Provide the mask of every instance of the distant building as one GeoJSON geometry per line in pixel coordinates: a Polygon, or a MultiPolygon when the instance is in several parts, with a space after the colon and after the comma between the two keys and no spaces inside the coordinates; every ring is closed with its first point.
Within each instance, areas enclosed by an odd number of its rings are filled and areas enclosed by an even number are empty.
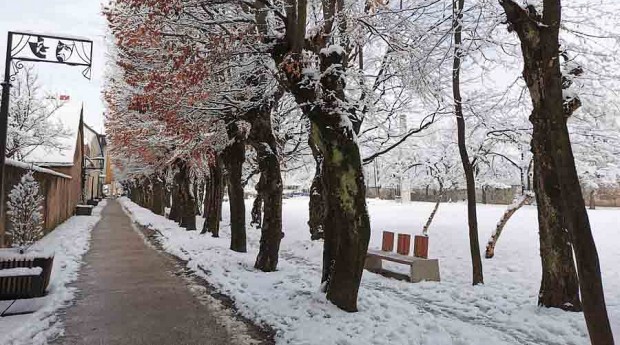
{"type": "Polygon", "coordinates": [[[105,183],[106,175],[106,142],[105,135],[100,134],[84,123],[84,192],[85,200],[90,200],[103,197],[103,187],[105,183]]]}
{"type": "Polygon", "coordinates": [[[103,196],[103,185],[105,178],[105,166],[106,146],[105,135],[99,134],[91,127],[85,124],[83,120],[83,106],[72,102],[66,102],[53,116],[55,121],[59,121],[70,133],[69,137],[61,139],[62,149],[54,149],[43,147],[39,147],[34,150],[26,157],[25,161],[43,168],[47,168],[72,177],[79,186],[77,190],[79,202],[83,203],[94,198],[99,198],[103,196]]]}

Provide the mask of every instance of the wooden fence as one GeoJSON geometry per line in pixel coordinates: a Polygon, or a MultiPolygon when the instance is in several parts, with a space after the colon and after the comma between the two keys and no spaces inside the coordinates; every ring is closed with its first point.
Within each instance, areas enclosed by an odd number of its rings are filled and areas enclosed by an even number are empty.
{"type": "MultiPolygon", "coordinates": [[[[40,186],[40,194],[44,197],[43,208],[42,212],[44,216],[44,228],[46,233],[50,231],[73,215],[76,206],[79,202],[80,198],[81,184],[79,171],[72,176],[28,164],[7,159],[6,161],[4,181],[4,189],[7,196],[13,188],[20,180],[23,175],[30,169],[34,170],[33,176],[40,186]]],[[[0,247],[8,246],[10,239],[6,238],[5,233],[10,224],[6,216],[6,201],[1,206],[2,208],[0,222],[0,247]]],[[[79,166],[71,170],[80,170],[79,166]]]]}

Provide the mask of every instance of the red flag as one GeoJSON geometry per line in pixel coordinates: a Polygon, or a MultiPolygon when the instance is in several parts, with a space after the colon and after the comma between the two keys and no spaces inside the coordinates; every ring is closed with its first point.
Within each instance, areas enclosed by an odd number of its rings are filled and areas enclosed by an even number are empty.
{"type": "Polygon", "coordinates": [[[59,100],[63,101],[67,101],[71,98],[70,97],[69,95],[60,95],[59,98],[59,100]]]}

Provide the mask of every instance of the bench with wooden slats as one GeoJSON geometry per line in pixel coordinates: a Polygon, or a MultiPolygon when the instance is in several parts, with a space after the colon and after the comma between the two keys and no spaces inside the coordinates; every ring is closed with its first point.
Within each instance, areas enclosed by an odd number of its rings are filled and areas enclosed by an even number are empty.
{"type": "Polygon", "coordinates": [[[15,259],[7,259],[0,260],[0,299],[10,299],[38,297],[43,296],[50,281],[52,258],[37,258],[15,259]]]}

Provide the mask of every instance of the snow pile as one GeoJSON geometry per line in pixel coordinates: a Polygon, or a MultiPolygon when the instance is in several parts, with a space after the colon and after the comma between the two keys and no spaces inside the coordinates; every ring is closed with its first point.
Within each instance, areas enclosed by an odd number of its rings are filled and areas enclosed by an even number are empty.
{"type": "MultiPolygon", "coordinates": [[[[236,253],[228,250],[230,235],[228,205],[224,206],[223,224],[219,239],[179,228],[177,224],[138,206],[124,197],[120,202],[137,223],[157,231],[165,250],[189,262],[187,266],[205,278],[221,292],[233,298],[239,311],[252,320],[272,326],[277,332],[276,339],[279,344],[338,344],[426,344],[430,345],[457,344],[589,344],[583,314],[536,307],[541,272],[538,245],[536,208],[525,205],[507,225],[494,259],[483,261],[486,285],[471,287],[471,264],[468,245],[466,207],[464,203],[445,204],[438,210],[430,240],[429,257],[440,259],[442,282],[407,283],[364,271],[357,313],[346,313],[331,305],[319,291],[321,267],[322,242],[311,242],[306,223],[308,198],[284,199],[284,233],[277,273],[263,273],[252,268],[258,249],[259,230],[248,229],[248,253],[236,253]]],[[[620,328],[620,272],[615,269],[620,261],[619,234],[616,224],[620,214],[619,209],[600,209],[590,213],[601,262],[608,306],[616,333],[620,328]]],[[[417,235],[435,204],[419,202],[404,204],[385,201],[369,200],[369,207],[373,229],[370,248],[380,247],[382,229],[417,235]]],[[[505,205],[478,205],[481,248],[505,210],[505,205]]],[[[388,263],[385,268],[406,272],[405,266],[388,263]]],[[[250,211],[252,200],[247,200],[246,210],[250,211]]]]}
{"type": "Polygon", "coordinates": [[[34,313],[30,314],[5,317],[0,317],[0,344],[14,345],[29,344],[47,344],[47,340],[61,334],[62,328],[58,320],[57,311],[74,298],[76,289],[67,285],[76,280],[82,261],[82,257],[88,249],[91,231],[101,217],[100,213],[107,202],[103,201],[93,211],[93,216],[73,216],[32,246],[31,250],[54,250],[54,260],[50,284],[48,288],[48,294],[45,298],[45,305],[34,313]]]}
{"type": "Polygon", "coordinates": [[[42,267],[31,267],[33,268],[25,267],[20,267],[16,268],[6,269],[1,269],[0,272],[0,277],[6,277],[27,276],[36,276],[40,275],[42,271],[42,267]]]}

